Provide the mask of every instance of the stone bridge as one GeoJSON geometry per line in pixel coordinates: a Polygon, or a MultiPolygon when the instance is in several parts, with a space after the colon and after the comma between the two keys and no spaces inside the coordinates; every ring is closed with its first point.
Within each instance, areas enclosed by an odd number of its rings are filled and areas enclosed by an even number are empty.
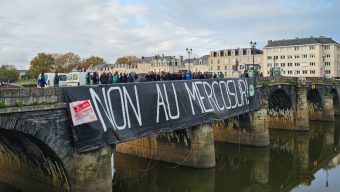
{"type": "Polygon", "coordinates": [[[242,115],[221,121],[194,127],[146,137],[112,146],[107,145],[97,150],[84,153],[77,153],[74,144],[75,139],[72,134],[72,127],[61,88],[50,88],[0,89],[0,130],[5,137],[6,142],[0,147],[0,151],[6,154],[4,161],[10,161],[17,160],[14,169],[18,169],[26,162],[30,163],[34,172],[49,178],[46,182],[55,186],[56,191],[64,190],[69,191],[111,191],[113,151],[154,159],[196,168],[210,168],[215,166],[215,152],[214,141],[219,141],[257,146],[266,146],[270,145],[269,128],[305,131],[309,130],[309,120],[334,121],[334,114],[338,114],[339,102],[337,83],[331,80],[321,79],[275,78],[262,78],[257,80],[257,92],[261,100],[261,109],[252,113],[242,115]]]}

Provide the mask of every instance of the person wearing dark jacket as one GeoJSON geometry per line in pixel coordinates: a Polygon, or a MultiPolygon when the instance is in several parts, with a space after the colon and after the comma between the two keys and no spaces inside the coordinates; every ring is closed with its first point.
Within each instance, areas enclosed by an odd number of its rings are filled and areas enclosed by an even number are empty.
{"type": "Polygon", "coordinates": [[[130,72],[127,78],[127,80],[130,84],[130,82],[134,82],[134,79],[132,75],[131,74],[130,72]]]}
{"type": "Polygon", "coordinates": [[[92,77],[93,83],[94,85],[98,84],[99,80],[98,74],[95,72],[94,72],[92,77]]]}
{"type": "Polygon", "coordinates": [[[108,82],[108,77],[106,73],[105,72],[101,74],[100,79],[101,84],[107,84],[108,82]]]}
{"type": "Polygon", "coordinates": [[[53,81],[54,87],[58,87],[59,85],[59,79],[60,81],[58,74],[59,73],[55,73],[55,75],[53,81]]]}

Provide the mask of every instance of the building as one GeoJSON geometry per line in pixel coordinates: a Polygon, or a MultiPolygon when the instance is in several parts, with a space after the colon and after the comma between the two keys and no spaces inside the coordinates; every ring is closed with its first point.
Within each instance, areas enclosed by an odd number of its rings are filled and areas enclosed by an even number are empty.
{"type": "Polygon", "coordinates": [[[340,45],[331,38],[321,37],[300,38],[274,41],[270,40],[268,42],[264,49],[264,64],[262,68],[262,73],[266,76],[270,76],[270,69],[275,66],[281,67],[282,75],[287,76],[317,77],[327,76],[325,77],[340,77],[340,45]]]}
{"type": "Polygon", "coordinates": [[[199,58],[194,60],[193,65],[191,65],[191,71],[194,72],[201,72],[203,73],[209,71],[209,55],[205,55],[199,58]]]}
{"type": "Polygon", "coordinates": [[[254,56],[251,48],[245,48],[241,49],[230,49],[215,51],[211,51],[210,54],[208,67],[209,71],[215,73],[222,72],[225,76],[226,77],[232,77],[233,66],[237,64],[238,64],[238,70],[242,73],[243,73],[245,69],[245,65],[252,64],[257,64],[261,66],[262,66],[263,52],[263,51],[258,49],[254,49],[254,56]]]}
{"type": "Polygon", "coordinates": [[[182,57],[179,59],[174,56],[155,55],[157,56],[148,57],[144,57],[144,55],[139,62],[135,64],[115,64],[113,68],[113,72],[124,73],[141,73],[156,72],[154,73],[167,72],[174,73],[182,71],[187,70],[182,57]]]}

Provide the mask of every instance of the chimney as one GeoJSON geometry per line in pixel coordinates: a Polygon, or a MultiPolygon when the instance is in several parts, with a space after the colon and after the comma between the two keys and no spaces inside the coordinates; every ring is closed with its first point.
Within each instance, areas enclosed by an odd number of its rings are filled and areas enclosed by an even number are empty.
{"type": "Polygon", "coordinates": [[[271,46],[273,41],[272,40],[268,40],[268,46],[271,46]]]}

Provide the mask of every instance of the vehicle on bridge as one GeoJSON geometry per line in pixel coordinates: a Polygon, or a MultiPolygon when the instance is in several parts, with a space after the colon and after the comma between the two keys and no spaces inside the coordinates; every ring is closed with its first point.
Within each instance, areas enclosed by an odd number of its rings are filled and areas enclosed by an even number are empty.
{"type": "Polygon", "coordinates": [[[69,86],[82,86],[86,85],[86,78],[87,72],[72,72],[68,74],[67,75],[67,81],[66,85],[69,86]]]}

